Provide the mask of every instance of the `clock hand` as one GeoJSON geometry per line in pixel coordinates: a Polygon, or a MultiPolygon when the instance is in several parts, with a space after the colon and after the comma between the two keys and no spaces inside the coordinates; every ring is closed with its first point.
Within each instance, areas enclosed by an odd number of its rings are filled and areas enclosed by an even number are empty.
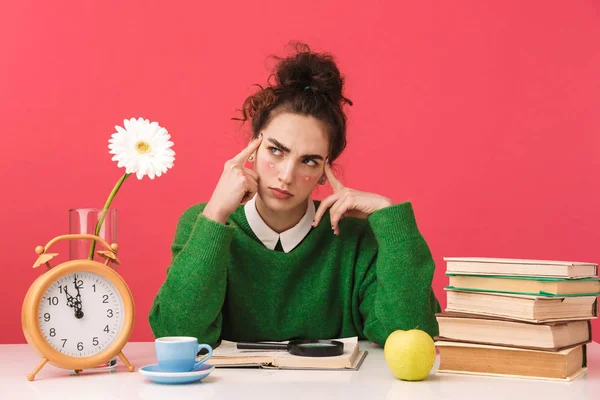
{"type": "Polygon", "coordinates": [[[75,306],[75,304],[74,297],[68,293],[66,285],[64,288],[65,288],[66,297],[67,301],[67,305],[72,308],[76,307],[75,306]]]}
{"type": "Polygon", "coordinates": [[[78,320],[79,319],[83,318],[84,314],[82,310],[82,304],[80,290],[79,286],[77,284],[77,277],[75,273],[74,275],[74,284],[76,291],[77,289],[77,294],[75,297],[75,304],[74,302],[75,308],[75,316],[78,320]]]}
{"type": "Polygon", "coordinates": [[[77,284],[77,277],[75,273],[74,275],[74,285],[76,290],[77,290],[76,300],[81,306],[81,298],[80,289],[78,285],[77,284]]]}
{"type": "Polygon", "coordinates": [[[79,319],[83,317],[83,313],[81,309],[81,303],[76,298],[69,294],[66,285],[65,287],[65,291],[67,298],[67,305],[70,307],[75,309],[75,316],[78,320],[79,319]]]}

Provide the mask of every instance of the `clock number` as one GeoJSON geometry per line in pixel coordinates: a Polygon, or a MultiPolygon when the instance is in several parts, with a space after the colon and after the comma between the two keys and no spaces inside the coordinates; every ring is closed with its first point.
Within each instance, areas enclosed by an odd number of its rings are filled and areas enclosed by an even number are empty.
{"type": "Polygon", "coordinates": [[[83,282],[82,280],[78,280],[77,282],[77,286],[79,289],[83,289],[83,282]]]}
{"type": "Polygon", "coordinates": [[[106,325],[103,331],[106,331],[104,332],[109,333],[109,327],[110,326],[106,325]]]}
{"type": "Polygon", "coordinates": [[[48,297],[47,300],[49,301],[49,305],[58,305],[59,300],[57,296],[53,296],[55,297],[48,297]]]}
{"type": "Polygon", "coordinates": [[[94,284],[92,285],[93,289],[93,292],[96,292],[96,285],[94,284]]]}
{"type": "Polygon", "coordinates": [[[52,337],[56,336],[55,328],[51,328],[49,332],[49,335],[52,337]]]}
{"type": "Polygon", "coordinates": [[[105,294],[104,296],[103,294],[103,303],[108,303],[108,298],[109,296],[105,294]]]}
{"type": "Polygon", "coordinates": [[[108,318],[112,318],[113,316],[113,311],[112,309],[108,309],[107,312],[107,316],[108,318]]]}
{"type": "Polygon", "coordinates": [[[45,322],[49,322],[50,321],[50,317],[51,318],[49,313],[45,313],[44,316],[44,320],[45,322]]]}
{"type": "Polygon", "coordinates": [[[98,338],[99,337],[93,337],[93,341],[92,342],[93,346],[98,346],[99,343],[98,338]]]}
{"type": "Polygon", "coordinates": [[[84,350],[83,349],[83,344],[82,342],[78,342],[77,346],[77,350],[80,351],[84,350]]]}
{"type": "Polygon", "coordinates": [[[65,293],[66,291],[67,293],[67,286],[59,286],[59,291],[62,295],[63,293],[63,289],[65,293]]]}
{"type": "Polygon", "coordinates": [[[62,346],[62,348],[64,348],[66,344],[67,340],[68,339],[61,339],[63,343],[62,346]]]}

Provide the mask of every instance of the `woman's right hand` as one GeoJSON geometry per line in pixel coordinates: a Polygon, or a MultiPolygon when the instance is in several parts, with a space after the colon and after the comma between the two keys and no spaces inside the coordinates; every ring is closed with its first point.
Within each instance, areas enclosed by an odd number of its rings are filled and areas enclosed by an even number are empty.
{"type": "Polygon", "coordinates": [[[225,224],[228,218],[236,209],[240,203],[244,203],[253,197],[258,189],[258,175],[251,169],[244,167],[246,161],[258,148],[262,141],[262,133],[257,138],[251,141],[248,146],[233,158],[225,162],[224,169],[222,174],[211,197],[204,210],[203,215],[212,220],[225,224]]]}

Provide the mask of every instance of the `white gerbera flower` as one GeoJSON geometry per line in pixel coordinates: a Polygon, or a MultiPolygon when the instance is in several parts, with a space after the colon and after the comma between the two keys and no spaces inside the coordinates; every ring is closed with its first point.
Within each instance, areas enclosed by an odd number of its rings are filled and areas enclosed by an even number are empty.
{"type": "Polygon", "coordinates": [[[109,144],[110,154],[114,154],[112,160],[118,162],[118,167],[125,167],[127,175],[135,173],[140,180],[146,175],[153,180],[155,176],[159,177],[173,166],[175,153],[170,147],[174,145],[170,140],[170,136],[165,128],[159,126],[157,122],[151,122],[147,119],[137,118],[137,119],[124,120],[124,128],[115,125],[117,132],[112,134],[109,144]]]}

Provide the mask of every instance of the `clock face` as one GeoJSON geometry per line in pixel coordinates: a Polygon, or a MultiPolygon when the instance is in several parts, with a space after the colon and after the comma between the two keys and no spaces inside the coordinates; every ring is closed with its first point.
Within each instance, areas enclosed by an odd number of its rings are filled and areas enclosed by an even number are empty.
{"type": "Polygon", "coordinates": [[[43,296],[38,309],[38,319],[42,333],[46,341],[55,349],[61,353],[73,357],[87,357],[92,356],[106,349],[119,334],[123,326],[124,316],[124,309],[123,300],[119,292],[111,282],[102,276],[91,272],[78,272],[66,275],[55,281],[47,290],[43,296]]]}

